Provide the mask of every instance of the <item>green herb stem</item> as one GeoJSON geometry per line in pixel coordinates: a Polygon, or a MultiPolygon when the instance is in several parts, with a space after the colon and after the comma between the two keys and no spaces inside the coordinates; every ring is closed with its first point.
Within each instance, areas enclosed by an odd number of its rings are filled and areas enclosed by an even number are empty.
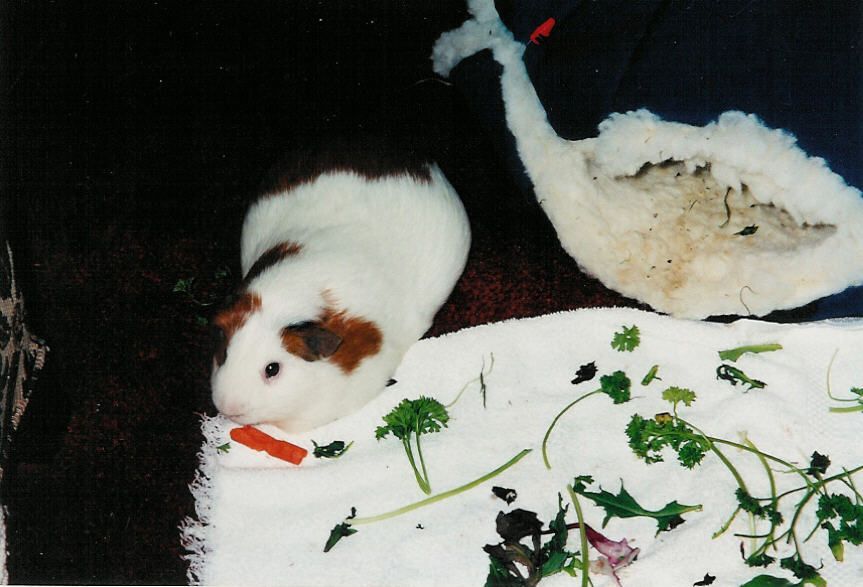
{"type": "Polygon", "coordinates": [[[750,446],[721,438],[708,436],[696,427],[681,418],[680,421],[687,425],[697,432],[711,444],[715,443],[727,445],[756,455],[775,462],[800,475],[807,482],[807,487],[811,487],[812,483],[808,478],[803,470],[789,462],[785,460],[750,446]]]}
{"type": "Polygon", "coordinates": [[[578,498],[572,486],[567,484],[567,490],[572,501],[578,522],[582,563],[582,578],[581,583],[582,587],[587,587],[589,583],[589,562],[588,543],[583,514],[578,498]]]}
{"type": "Polygon", "coordinates": [[[742,509],[738,506],[731,515],[728,519],[717,531],[712,534],[711,538],[715,539],[722,535],[725,531],[726,532],[733,522],[737,515],[742,509]]]}
{"type": "Polygon", "coordinates": [[[850,474],[843,467],[843,475],[839,478],[845,485],[849,487],[854,494],[855,495],[855,499],[858,504],[863,500],[863,495],[858,491],[850,474]]]}
{"type": "MultiPolygon", "coordinates": [[[[829,410],[832,413],[846,413],[859,412],[863,411],[863,404],[859,404],[855,406],[841,407],[830,407],[829,410]]],[[[853,399],[845,399],[837,401],[852,401],[856,402],[859,400],[853,399]]]]}
{"type": "Polygon", "coordinates": [[[722,360],[728,360],[734,362],[742,355],[746,353],[759,353],[770,352],[780,350],[783,348],[779,343],[767,343],[765,344],[747,345],[719,351],[719,355],[722,360]]]}
{"type": "Polygon", "coordinates": [[[485,359],[483,358],[480,375],[465,383],[452,401],[444,407],[448,409],[454,406],[459,400],[468,387],[477,382],[480,382],[480,389],[483,400],[483,407],[485,407],[485,384],[484,377],[486,377],[492,373],[494,366],[494,354],[490,352],[490,361],[488,371],[485,371],[485,359]]]}
{"type": "Polygon", "coordinates": [[[410,444],[409,437],[405,437],[402,441],[408,459],[418,484],[423,492],[427,494],[431,493],[430,487],[426,479],[421,474],[416,464],[410,444]]]}
{"type": "Polygon", "coordinates": [[[431,494],[431,488],[428,475],[426,466],[425,464],[421,447],[419,427],[415,428],[415,433],[417,452],[421,467],[424,484],[423,491],[427,494],[431,494]]]}
{"type": "MultiPolygon", "coordinates": [[[[838,347],[831,356],[826,373],[826,386],[828,397],[834,401],[845,402],[857,402],[857,400],[853,398],[840,398],[833,395],[831,385],[831,378],[832,368],[836,357],[839,351],[838,347]]],[[[838,410],[838,408],[830,408],[830,411],[838,410]]],[[[855,409],[845,411],[856,411],[855,409]]]]}
{"type": "MultiPolygon", "coordinates": [[[[699,434],[697,436],[693,435],[693,439],[701,438],[707,441],[709,447],[717,456],[731,473],[735,479],[740,489],[744,491],[748,494],[749,492],[743,479],[739,472],[731,462],[714,444],[725,441],[721,439],[708,436],[698,428],[685,420],[677,418],[678,420],[699,434]]],[[[739,447],[743,447],[743,445],[728,442],[739,447]]]]}
{"type": "Polygon", "coordinates": [[[542,445],[542,455],[544,464],[547,469],[551,469],[551,465],[548,458],[547,449],[548,440],[553,429],[561,417],[570,409],[575,405],[584,399],[602,392],[602,388],[589,392],[577,398],[561,410],[553,420],[549,426],[543,438],[542,445]]]}
{"type": "MultiPolygon", "coordinates": [[[[769,481],[771,505],[773,512],[778,512],[778,503],[775,479],[773,472],[769,466],[763,452],[761,452],[747,437],[743,443],[753,450],[765,470],[769,481]]],[[[758,553],[766,551],[768,545],[773,544],[775,538],[774,535],[777,525],[775,516],[769,516],[770,522],[770,527],[766,536],[765,543],[758,549],[753,552],[758,553]]]]}
{"type": "Polygon", "coordinates": [[[345,522],[352,526],[374,523],[402,515],[445,499],[459,494],[469,490],[497,476],[514,465],[531,452],[531,449],[524,449],[517,454],[503,465],[492,471],[466,484],[397,509],[395,510],[374,516],[360,518],[346,519],[345,522]]]}
{"type": "MultiPolygon", "coordinates": [[[[843,473],[837,474],[830,477],[824,478],[819,481],[818,487],[824,487],[829,483],[838,479],[845,478],[851,479],[851,476],[863,470],[863,465],[862,465],[849,470],[843,470],[843,473]]],[[[804,486],[789,490],[777,496],[777,499],[781,499],[789,495],[812,488],[812,484],[810,483],[804,486]]]]}
{"type": "Polygon", "coordinates": [[[844,413],[863,412],[863,399],[859,398],[841,398],[833,395],[831,385],[831,376],[833,364],[839,349],[836,349],[831,357],[827,370],[826,377],[826,386],[828,397],[835,401],[845,403],[855,403],[855,406],[841,407],[830,407],[829,410],[832,413],[844,413]]]}

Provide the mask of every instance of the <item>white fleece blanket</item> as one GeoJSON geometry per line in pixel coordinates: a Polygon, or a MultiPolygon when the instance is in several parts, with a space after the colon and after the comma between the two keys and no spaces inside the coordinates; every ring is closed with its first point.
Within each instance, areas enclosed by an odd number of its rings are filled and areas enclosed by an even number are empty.
{"type": "MultiPolygon", "coordinates": [[[[694,471],[680,467],[671,452],[662,463],[647,465],[630,451],[624,430],[634,412],[647,418],[672,409],[660,396],[669,385],[695,390],[697,401],[678,412],[708,435],[740,442],[744,435],[763,451],[806,467],[814,450],[831,457],[830,475],[863,464],[862,413],[831,413],[826,387],[828,365],[836,352],[830,376],[834,396],[849,396],[850,387],[863,386],[859,357],[863,334],[863,321],[849,321],[785,326],[746,320],[729,325],[684,321],[624,308],[576,311],[482,326],[417,343],[406,356],[392,386],[360,412],[309,433],[289,437],[263,425],[264,430],[311,449],[312,442],[353,441],[354,446],[337,461],[309,457],[297,467],[234,443],[226,454],[215,448],[227,442],[232,424],[221,418],[204,419],[200,474],[191,488],[197,502],[197,520],[186,520],[181,529],[191,582],[212,585],[358,586],[483,585],[490,565],[482,546],[501,542],[494,529],[497,512],[521,508],[533,511],[547,524],[557,512],[558,495],[576,475],[592,475],[598,486],[617,494],[621,483],[644,508],[655,510],[672,501],[703,505],[703,511],[684,514],[685,524],[656,536],[656,522],[648,518],[612,518],[603,530],[604,511],[582,497],[585,521],[614,540],[626,539],[641,550],[636,561],[617,572],[623,586],[689,586],[711,574],[714,587],[739,585],[760,574],[791,578],[777,563],[765,569],[748,568],[739,551],[751,542],[733,535],[752,532],[747,517],[741,514],[723,536],[710,538],[735,509],[735,481],[716,456],[709,454],[694,471]],[[400,442],[393,439],[374,440],[381,417],[405,397],[433,396],[446,404],[479,373],[485,363],[486,406],[474,382],[451,409],[449,428],[424,438],[423,450],[434,494],[462,485],[498,467],[526,447],[533,452],[498,477],[457,496],[395,518],[361,527],[325,554],[322,550],[331,529],[355,508],[359,516],[376,515],[423,499],[400,442]],[[616,406],[602,393],[584,400],[563,416],[551,435],[548,449],[552,470],[544,468],[540,450],[544,432],[556,414],[573,399],[598,387],[599,377],[617,370],[625,371],[632,381],[632,401],[616,406]],[[750,343],[781,343],[782,351],[743,355],[734,365],[768,386],[750,391],[716,378],[720,350],[750,343]],[[611,336],[623,326],[638,325],[642,342],[633,352],[619,352],[610,346],[611,336]],[[594,381],[571,384],[578,366],[593,361],[599,370],[594,381]],[[515,489],[519,495],[511,506],[491,494],[492,485],[515,489]],[[639,381],[655,363],[661,378],[643,387],[639,381]]],[[[844,563],[835,562],[820,531],[800,548],[806,561],[819,568],[830,586],[859,586],[863,577],[863,547],[846,546],[844,563]]],[[[735,463],[753,495],[769,496],[768,478],[757,458],[726,446],[722,452],[735,463]]],[[[801,540],[812,530],[816,505],[814,499],[797,524],[801,540]]],[[[774,472],[778,493],[801,485],[798,475],[774,472]]],[[[579,585],[581,581],[562,573],[543,579],[541,585],[579,585]]],[[[780,502],[787,521],[795,504],[793,496],[780,502]]],[[[593,575],[596,587],[615,584],[610,576],[593,575]]],[[[571,530],[567,548],[578,551],[579,535],[571,530]]],[[[775,558],[791,554],[784,545],[775,558]]],[[[571,505],[566,520],[576,521],[571,505]]],[[[863,489],[863,472],[854,479],[863,489]]],[[[837,482],[830,490],[844,491],[837,482]]],[[[600,555],[590,548],[592,561],[600,555]]]]}

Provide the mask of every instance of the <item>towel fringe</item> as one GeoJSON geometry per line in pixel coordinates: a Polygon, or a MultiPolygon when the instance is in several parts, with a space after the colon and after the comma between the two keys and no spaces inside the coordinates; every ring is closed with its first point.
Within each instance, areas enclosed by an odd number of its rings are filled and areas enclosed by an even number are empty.
{"type": "Polygon", "coordinates": [[[219,422],[220,418],[202,415],[201,429],[205,439],[201,449],[198,453],[199,467],[189,487],[195,502],[196,517],[188,516],[179,524],[181,545],[187,552],[181,557],[189,563],[187,577],[190,585],[199,585],[204,583],[205,568],[211,549],[209,542],[211,532],[209,526],[211,518],[214,483],[214,479],[218,466],[217,434],[220,429],[219,422]]]}

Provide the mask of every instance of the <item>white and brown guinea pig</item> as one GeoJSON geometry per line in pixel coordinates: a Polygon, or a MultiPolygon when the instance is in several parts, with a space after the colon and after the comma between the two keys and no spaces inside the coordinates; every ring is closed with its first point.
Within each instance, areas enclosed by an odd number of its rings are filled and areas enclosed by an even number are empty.
{"type": "Polygon", "coordinates": [[[469,223],[460,199],[436,164],[378,139],[354,144],[344,142],[290,157],[272,171],[260,195],[247,212],[242,230],[241,262],[244,278],[236,301],[214,318],[221,338],[214,360],[211,381],[214,404],[222,414],[240,424],[270,423],[292,433],[311,429],[356,411],[382,391],[409,347],[427,330],[464,269],[470,242],[469,223]]]}

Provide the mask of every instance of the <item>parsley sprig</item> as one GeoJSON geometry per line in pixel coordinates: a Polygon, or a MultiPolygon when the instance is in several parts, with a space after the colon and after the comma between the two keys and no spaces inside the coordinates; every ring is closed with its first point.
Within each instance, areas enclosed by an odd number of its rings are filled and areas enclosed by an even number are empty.
{"type": "Polygon", "coordinates": [[[447,427],[449,416],[445,407],[437,399],[422,396],[415,400],[405,399],[383,417],[385,424],[376,428],[375,437],[379,440],[391,434],[402,442],[406,455],[413,470],[418,484],[422,491],[428,495],[431,491],[428,474],[421,447],[421,435],[439,432],[443,427],[447,427]],[[415,445],[420,467],[417,467],[417,460],[413,451],[412,438],[415,445]]]}

